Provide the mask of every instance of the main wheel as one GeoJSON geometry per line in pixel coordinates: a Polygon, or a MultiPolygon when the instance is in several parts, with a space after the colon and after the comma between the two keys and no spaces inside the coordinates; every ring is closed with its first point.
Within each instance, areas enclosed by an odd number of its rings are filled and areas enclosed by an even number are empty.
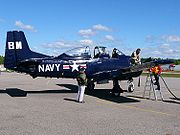
{"type": "Polygon", "coordinates": [[[88,82],[87,86],[87,90],[91,91],[94,90],[95,85],[94,82],[88,82]]]}
{"type": "Polygon", "coordinates": [[[120,96],[120,92],[117,92],[113,93],[113,96],[118,97],[120,96]]]}
{"type": "Polygon", "coordinates": [[[115,86],[117,87],[114,86],[111,92],[112,96],[117,97],[119,97],[121,92],[120,91],[120,87],[115,86]]]}

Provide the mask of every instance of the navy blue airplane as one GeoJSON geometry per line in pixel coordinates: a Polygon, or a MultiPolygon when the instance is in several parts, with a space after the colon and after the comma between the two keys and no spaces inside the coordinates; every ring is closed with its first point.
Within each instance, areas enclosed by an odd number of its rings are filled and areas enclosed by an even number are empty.
{"type": "Polygon", "coordinates": [[[110,57],[106,50],[106,47],[98,46],[94,48],[94,56],[91,58],[90,49],[88,46],[83,47],[79,47],[66,52],[56,57],[46,55],[31,51],[29,47],[25,36],[22,31],[8,31],[7,34],[7,38],[5,52],[5,59],[4,64],[5,68],[19,72],[26,73],[30,75],[34,78],[39,77],[73,78],[77,78],[76,77],[80,68],[86,68],[85,72],[88,80],[87,89],[93,90],[95,86],[95,82],[99,83],[108,83],[109,80],[113,80],[113,85],[112,94],[118,96],[123,92],[119,84],[119,80],[128,80],[129,84],[128,85],[127,92],[132,92],[134,89],[133,78],[140,76],[143,70],[153,67],[156,64],[168,64],[173,62],[169,60],[157,60],[144,63],[137,65],[132,65],[130,61],[131,57],[124,54],[120,50],[115,49],[115,53],[110,57]]]}

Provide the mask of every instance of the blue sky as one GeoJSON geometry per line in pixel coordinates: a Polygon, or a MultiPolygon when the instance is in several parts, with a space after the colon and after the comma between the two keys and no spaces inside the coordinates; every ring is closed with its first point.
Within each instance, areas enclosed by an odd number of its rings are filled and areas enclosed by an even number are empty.
{"type": "Polygon", "coordinates": [[[104,45],[111,49],[115,47],[129,55],[137,48],[142,48],[142,57],[180,58],[180,0],[54,0],[50,1],[38,0],[32,0],[28,1],[20,0],[0,0],[0,55],[4,55],[4,52],[6,36],[7,31],[18,30],[24,31],[30,46],[32,50],[52,55],[57,55],[68,49],[78,46],[88,45],[92,47],[98,45],[104,45]]]}

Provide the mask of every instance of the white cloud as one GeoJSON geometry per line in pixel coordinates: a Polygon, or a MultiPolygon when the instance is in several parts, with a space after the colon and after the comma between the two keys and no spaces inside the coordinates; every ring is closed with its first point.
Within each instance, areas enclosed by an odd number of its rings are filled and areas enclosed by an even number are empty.
{"type": "Polygon", "coordinates": [[[159,58],[157,57],[164,58],[174,58],[179,59],[180,57],[180,47],[169,44],[161,44],[156,46],[150,47],[148,47],[142,48],[142,57],[152,57],[159,58]]]}
{"type": "Polygon", "coordinates": [[[50,43],[46,43],[42,45],[45,47],[47,48],[45,49],[61,49],[68,48],[73,46],[72,43],[62,40],[58,40],[60,41],[55,41],[50,43]]]}
{"type": "Polygon", "coordinates": [[[153,57],[170,58],[175,58],[179,59],[180,57],[180,47],[177,46],[180,46],[180,36],[174,35],[162,35],[164,36],[160,35],[162,36],[147,36],[145,40],[148,44],[149,46],[145,48],[143,48],[142,55],[143,53],[143,57],[153,57]],[[150,46],[152,47],[149,47],[150,46]]]}
{"type": "Polygon", "coordinates": [[[169,35],[157,36],[147,35],[149,36],[146,36],[145,41],[148,43],[165,42],[168,43],[180,43],[180,36],[173,35],[169,35]]]}
{"type": "Polygon", "coordinates": [[[158,49],[163,53],[161,54],[169,55],[173,55],[174,51],[175,52],[174,48],[169,45],[171,44],[164,44],[160,45],[158,49]]]}
{"type": "MultiPolygon", "coordinates": [[[[85,38],[90,38],[88,37],[96,36],[96,37],[100,35],[100,33],[98,33],[99,31],[108,32],[112,31],[112,29],[106,26],[99,24],[95,25],[94,24],[91,28],[87,29],[82,29],[78,31],[79,35],[85,38]]],[[[108,35],[107,39],[112,40],[112,37],[109,37],[108,35]]]]}
{"type": "Polygon", "coordinates": [[[145,42],[149,43],[153,43],[159,39],[155,36],[149,35],[147,37],[146,35],[145,42]]]}
{"type": "Polygon", "coordinates": [[[23,23],[20,21],[16,21],[15,24],[16,26],[22,29],[32,31],[33,32],[37,32],[37,31],[33,26],[29,25],[27,25],[23,23]]]}
{"type": "Polygon", "coordinates": [[[85,38],[89,38],[91,36],[95,35],[97,33],[95,32],[91,29],[81,29],[83,30],[79,30],[79,32],[78,32],[81,36],[85,38]]]}
{"type": "Polygon", "coordinates": [[[180,36],[173,35],[169,35],[167,36],[162,36],[162,40],[163,39],[167,42],[175,42],[180,43],[180,36]]]}
{"type": "Polygon", "coordinates": [[[106,35],[105,38],[107,40],[114,41],[114,37],[110,35],[106,35]]]}
{"type": "Polygon", "coordinates": [[[161,55],[161,52],[157,50],[153,50],[155,51],[152,51],[152,53],[154,56],[157,55],[161,55]]]}
{"type": "Polygon", "coordinates": [[[89,39],[86,39],[78,41],[83,45],[92,45],[93,43],[93,41],[89,39]]]}
{"type": "Polygon", "coordinates": [[[44,49],[47,54],[54,56],[56,56],[71,49],[78,47],[81,47],[82,46],[79,42],[75,41],[68,41],[62,40],[58,40],[53,42],[47,43],[45,43],[40,46],[44,49]]]}
{"type": "Polygon", "coordinates": [[[102,24],[96,24],[98,25],[93,25],[93,29],[95,30],[104,31],[111,31],[111,29],[109,27],[101,25],[102,24]]]}

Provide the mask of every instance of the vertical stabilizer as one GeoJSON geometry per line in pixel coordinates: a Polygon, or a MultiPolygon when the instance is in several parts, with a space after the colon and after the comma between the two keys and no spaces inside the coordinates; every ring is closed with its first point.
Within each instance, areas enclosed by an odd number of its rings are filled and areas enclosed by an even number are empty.
{"type": "Polygon", "coordinates": [[[47,56],[31,51],[27,42],[26,38],[24,34],[24,32],[20,31],[9,31],[8,33],[7,31],[7,36],[5,52],[5,57],[4,66],[9,69],[15,69],[20,61],[31,58],[40,58],[45,57],[47,56]]]}

